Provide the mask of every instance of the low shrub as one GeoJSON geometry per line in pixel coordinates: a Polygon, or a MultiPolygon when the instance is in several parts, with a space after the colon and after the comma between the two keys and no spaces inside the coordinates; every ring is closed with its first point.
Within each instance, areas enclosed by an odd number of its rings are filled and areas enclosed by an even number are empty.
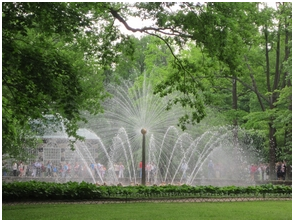
{"type": "Polygon", "coordinates": [[[272,184],[253,186],[244,187],[228,186],[224,187],[204,186],[195,186],[183,185],[179,186],[175,185],[155,186],[145,186],[141,185],[137,186],[98,186],[94,184],[85,182],[74,182],[60,183],[46,182],[31,181],[27,182],[13,182],[9,183],[5,182],[2,183],[2,202],[17,201],[26,201],[33,200],[37,201],[48,200],[95,200],[117,198],[129,199],[142,198],[176,198],[207,197],[214,196],[223,197],[244,196],[248,195],[253,196],[288,197],[292,195],[292,187],[283,185],[272,185],[272,184]]]}

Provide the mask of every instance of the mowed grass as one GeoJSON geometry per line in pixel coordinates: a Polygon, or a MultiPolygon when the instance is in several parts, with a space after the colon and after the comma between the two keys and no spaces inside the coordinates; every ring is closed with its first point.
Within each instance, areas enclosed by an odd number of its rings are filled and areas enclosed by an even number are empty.
{"type": "Polygon", "coordinates": [[[2,205],[2,220],[292,220],[292,201],[253,201],[251,202],[233,202],[215,203],[211,202],[199,203],[131,203],[105,204],[55,204],[31,204],[27,205],[21,204],[12,206],[8,205],[2,205]]]}

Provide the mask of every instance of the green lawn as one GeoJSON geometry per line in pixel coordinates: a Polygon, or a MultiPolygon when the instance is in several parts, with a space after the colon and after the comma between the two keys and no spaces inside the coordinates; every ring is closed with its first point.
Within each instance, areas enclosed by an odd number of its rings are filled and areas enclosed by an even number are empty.
{"type": "Polygon", "coordinates": [[[2,205],[2,219],[5,220],[292,220],[292,201],[255,201],[251,202],[233,202],[215,203],[211,202],[199,203],[131,203],[105,204],[37,204],[32,204],[26,205],[22,204],[13,206],[6,205],[2,205]]]}

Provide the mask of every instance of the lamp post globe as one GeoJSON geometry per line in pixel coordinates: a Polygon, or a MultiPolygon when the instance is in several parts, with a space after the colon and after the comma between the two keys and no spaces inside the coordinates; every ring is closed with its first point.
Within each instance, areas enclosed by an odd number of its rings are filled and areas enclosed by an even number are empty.
{"type": "Polygon", "coordinates": [[[143,128],[142,127],[141,132],[144,136],[147,132],[147,130],[143,128]]]}

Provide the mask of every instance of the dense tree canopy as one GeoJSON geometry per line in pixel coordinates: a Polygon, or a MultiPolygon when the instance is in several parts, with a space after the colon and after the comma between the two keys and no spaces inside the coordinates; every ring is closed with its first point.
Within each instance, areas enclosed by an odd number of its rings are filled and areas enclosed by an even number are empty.
{"type": "Polygon", "coordinates": [[[107,95],[103,88],[103,68],[111,65],[116,59],[115,55],[120,51],[120,43],[129,41],[119,35],[114,28],[110,29],[111,21],[97,27],[91,20],[104,17],[105,4],[92,5],[75,3],[2,3],[2,41],[3,45],[2,56],[2,91],[3,153],[18,153],[20,147],[26,146],[25,133],[29,131],[28,122],[33,119],[41,118],[47,114],[56,115],[57,119],[63,118],[69,135],[76,136],[77,123],[80,119],[80,110],[88,110],[92,113],[102,112],[100,103],[107,95]],[[96,11],[95,15],[90,15],[89,6],[96,11]],[[114,43],[112,42],[120,37],[120,42],[114,43]]]}
{"type": "Polygon", "coordinates": [[[239,3],[224,2],[192,3],[158,2],[150,3],[102,3],[2,3],[2,20],[3,64],[2,91],[3,153],[17,154],[26,145],[30,119],[42,118],[45,114],[52,114],[64,119],[68,134],[76,136],[77,122],[82,119],[81,112],[86,111],[94,115],[102,111],[101,103],[107,96],[104,85],[122,78],[135,80],[139,76],[144,74],[156,85],[155,92],[162,96],[178,93],[176,97],[170,97],[168,108],[172,108],[174,104],[180,104],[190,111],[178,121],[183,130],[188,123],[199,124],[213,110],[225,116],[227,123],[240,126],[265,139],[264,152],[268,154],[266,161],[270,161],[272,173],[277,160],[291,161],[292,121],[292,55],[292,3],[276,3],[276,9],[268,7],[266,3],[249,2],[239,3]],[[149,19],[153,24],[147,27],[133,28],[129,23],[130,15],[144,20],[149,19]],[[139,39],[122,33],[115,24],[116,20],[132,32],[145,34],[139,39]]]}

